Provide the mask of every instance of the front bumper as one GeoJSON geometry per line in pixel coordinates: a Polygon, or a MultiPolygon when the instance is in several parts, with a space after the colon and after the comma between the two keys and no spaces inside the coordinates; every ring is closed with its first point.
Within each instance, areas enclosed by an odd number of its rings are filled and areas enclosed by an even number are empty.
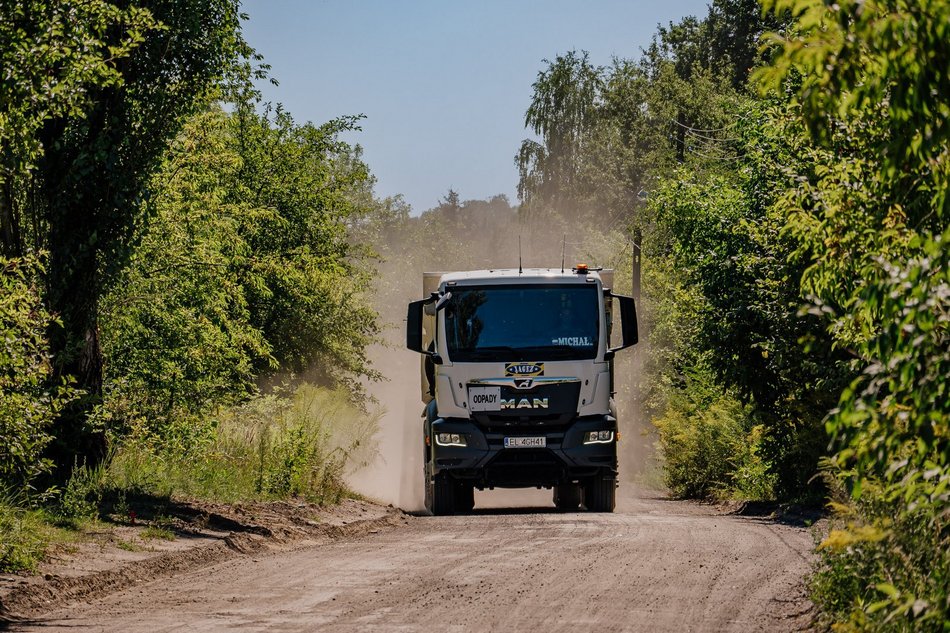
{"type": "Polygon", "coordinates": [[[518,487],[539,486],[548,487],[599,475],[617,475],[616,433],[618,424],[612,415],[578,417],[568,424],[556,429],[546,429],[544,425],[531,426],[529,431],[523,425],[510,429],[496,427],[485,429],[469,419],[435,418],[425,426],[433,474],[446,473],[455,478],[468,481],[480,488],[493,487],[518,487]],[[504,448],[504,438],[518,436],[545,437],[546,448],[504,448]],[[466,436],[467,446],[440,446],[434,440],[437,433],[456,433],[466,436]],[[601,444],[584,444],[583,439],[587,432],[613,430],[615,441],[601,444]]]}

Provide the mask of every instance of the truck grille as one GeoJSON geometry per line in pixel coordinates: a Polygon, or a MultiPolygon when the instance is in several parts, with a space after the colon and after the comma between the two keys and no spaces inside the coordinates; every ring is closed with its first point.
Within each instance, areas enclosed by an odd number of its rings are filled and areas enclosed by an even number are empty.
{"type": "Polygon", "coordinates": [[[486,434],[499,433],[510,435],[531,435],[564,432],[571,424],[576,415],[572,414],[560,414],[514,417],[510,416],[478,415],[473,416],[480,427],[486,434]]]}

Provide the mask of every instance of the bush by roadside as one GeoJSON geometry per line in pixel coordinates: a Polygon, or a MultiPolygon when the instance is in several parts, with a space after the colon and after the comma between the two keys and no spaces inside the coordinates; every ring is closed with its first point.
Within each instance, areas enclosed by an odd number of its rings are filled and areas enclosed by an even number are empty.
{"type": "Polygon", "coordinates": [[[49,471],[51,464],[43,455],[43,451],[52,439],[51,426],[58,411],[72,399],[74,393],[65,386],[52,381],[52,360],[46,331],[57,321],[45,308],[40,293],[40,278],[44,272],[40,258],[29,256],[24,258],[0,259],[0,439],[0,489],[21,493],[28,491],[36,478],[49,471]]]}

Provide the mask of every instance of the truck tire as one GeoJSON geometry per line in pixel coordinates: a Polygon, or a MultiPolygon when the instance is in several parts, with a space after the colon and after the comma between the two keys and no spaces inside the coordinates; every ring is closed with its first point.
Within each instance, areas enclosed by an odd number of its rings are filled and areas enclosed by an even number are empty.
{"type": "Polygon", "coordinates": [[[456,483],[443,473],[432,477],[427,476],[425,500],[427,510],[434,516],[453,515],[456,511],[457,487],[456,483]]]}
{"type": "Polygon", "coordinates": [[[458,512],[463,513],[471,512],[474,508],[474,485],[470,483],[459,481],[461,482],[457,482],[456,499],[456,508],[458,512]]]}
{"type": "Polygon", "coordinates": [[[573,511],[577,510],[581,502],[581,488],[579,484],[566,483],[558,486],[555,486],[553,490],[553,497],[554,503],[557,509],[563,511],[573,511]]]}
{"type": "Polygon", "coordinates": [[[615,507],[616,495],[616,480],[612,478],[602,477],[595,477],[586,484],[584,497],[587,509],[591,512],[613,512],[615,507]]]}

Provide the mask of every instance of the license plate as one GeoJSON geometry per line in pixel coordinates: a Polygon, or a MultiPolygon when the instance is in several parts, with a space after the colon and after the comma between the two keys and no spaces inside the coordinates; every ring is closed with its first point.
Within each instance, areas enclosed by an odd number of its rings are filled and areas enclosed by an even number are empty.
{"type": "Polygon", "coordinates": [[[470,411],[500,411],[500,386],[488,386],[486,387],[468,387],[468,406],[470,411]]]}
{"type": "Polygon", "coordinates": [[[504,437],[504,448],[546,448],[546,437],[504,437]]]}

